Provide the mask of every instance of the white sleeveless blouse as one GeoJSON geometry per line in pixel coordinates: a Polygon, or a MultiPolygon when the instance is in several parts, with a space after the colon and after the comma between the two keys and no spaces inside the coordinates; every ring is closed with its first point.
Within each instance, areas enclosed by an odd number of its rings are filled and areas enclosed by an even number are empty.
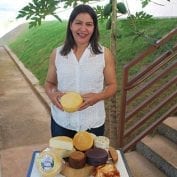
{"type": "MultiPolygon", "coordinates": [[[[56,67],[58,83],[57,87],[60,91],[64,92],[73,91],[77,92],[81,94],[90,93],[98,93],[103,90],[104,82],[104,78],[103,71],[105,66],[104,53],[104,47],[101,48],[103,53],[95,55],[91,51],[90,44],[85,50],[81,57],[79,61],[77,60],[73,50],[66,56],[62,56],[60,53],[61,47],[57,48],[55,63],[56,67]]],[[[105,113],[104,100],[98,102],[94,105],[87,108],[81,111],[78,111],[73,113],[69,113],[62,111],[52,104],[51,109],[52,116],[56,123],[65,128],[77,131],[85,130],[98,127],[103,125],[105,121],[105,113]]]]}

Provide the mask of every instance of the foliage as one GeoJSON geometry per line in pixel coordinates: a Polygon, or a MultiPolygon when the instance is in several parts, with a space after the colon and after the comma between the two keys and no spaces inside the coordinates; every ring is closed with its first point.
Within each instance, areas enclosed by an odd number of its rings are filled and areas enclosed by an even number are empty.
{"type": "Polygon", "coordinates": [[[104,6],[100,6],[98,4],[96,8],[94,8],[94,9],[96,13],[98,18],[101,22],[105,19],[104,12],[104,6]]]}
{"type": "Polygon", "coordinates": [[[154,22],[154,18],[153,20],[152,15],[146,14],[145,12],[141,11],[140,12],[136,12],[136,14],[135,15],[131,15],[127,18],[129,22],[129,24],[131,28],[134,32],[136,34],[134,39],[135,41],[138,37],[143,36],[145,37],[146,35],[147,40],[149,40],[147,34],[145,34],[145,30],[140,28],[142,27],[140,26],[144,25],[144,28],[148,25],[154,22]]]}
{"type": "MultiPolygon", "coordinates": [[[[73,6],[74,7],[78,5],[78,0],[65,0],[65,3],[64,8],[66,8],[70,6],[73,6]]],[[[84,4],[85,4],[91,1],[95,1],[93,0],[79,0],[84,4]]]]}
{"type": "MultiPolygon", "coordinates": [[[[30,3],[24,7],[20,10],[18,16],[16,17],[17,19],[20,18],[26,17],[26,20],[31,20],[29,23],[29,28],[34,27],[38,25],[41,25],[42,19],[43,21],[46,17],[46,16],[50,15],[54,16],[57,20],[61,21],[60,17],[56,14],[56,10],[60,8],[61,2],[64,2],[64,8],[71,6],[76,7],[74,6],[78,5],[78,1],[76,0],[63,0],[65,1],[57,0],[32,0],[32,3],[30,3]]],[[[105,7],[101,6],[96,6],[98,7],[94,8],[97,14],[99,19],[102,20],[105,18],[110,18],[111,12],[112,12],[112,8],[109,10],[107,15],[103,14],[105,13],[105,7]]],[[[125,14],[127,11],[125,6],[124,3],[120,2],[121,3],[117,3],[117,8],[119,13],[121,13],[125,14]]],[[[88,3],[89,2],[93,0],[81,0],[80,2],[84,4],[88,3]]],[[[108,5],[109,7],[112,6],[111,1],[110,2],[108,5]]]]}
{"type": "MultiPolygon", "coordinates": [[[[46,17],[46,16],[50,15],[54,16],[57,20],[61,21],[60,17],[56,14],[56,10],[60,8],[60,6],[58,6],[62,3],[60,2],[64,2],[64,8],[66,8],[69,6],[73,6],[73,7],[77,5],[78,3],[78,1],[76,0],[32,0],[32,3],[28,3],[28,5],[27,5],[20,10],[19,13],[16,18],[21,18],[26,17],[26,20],[30,20],[29,24],[29,28],[39,26],[37,25],[41,25],[42,19],[43,21],[46,17]]],[[[82,3],[87,3],[93,0],[81,0],[82,3]]]]}
{"type": "MultiPolygon", "coordinates": [[[[107,20],[106,29],[109,29],[107,30],[111,29],[111,25],[112,21],[111,17],[112,15],[112,1],[111,1],[107,4],[106,4],[103,10],[103,14],[106,19],[109,19],[107,20]]],[[[125,4],[121,2],[120,2],[118,3],[117,4],[117,12],[122,14],[126,14],[127,12],[127,10],[125,4]]]]}
{"type": "MultiPolygon", "coordinates": [[[[78,1],[76,0],[32,0],[32,2],[27,5],[20,10],[18,16],[15,18],[26,18],[26,20],[30,20],[29,25],[30,28],[39,25],[41,25],[42,20],[44,20],[46,16],[50,15],[54,16],[57,20],[61,21],[60,17],[56,14],[56,10],[61,7],[60,6],[63,1],[64,5],[64,8],[71,6],[75,7],[74,6],[78,5],[78,1]]],[[[112,0],[110,0],[108,4],[104,7],[102,6],[98,6],[95,8],[94,8],[98,16],[98,17],[101,21],[106,18],[107,19],[108,19],[106,27],[108,29],[112,28],[111,27],[111,22],[112,4],[112,0]]],[[[125,4],[121,2],[118,2],[117,5],[117,9],[118,13],[125,14],[127,13],[127,10],[125,4]]],[[[151,0],[140,0],[143,8],[148,5],[148,3],[152,2],[157,4],[159,4],[151,0]]],[[[85,4],[95,0],[80,0],[81,3],[85,4]]],[[[144,18],[143,16],[142,20],[144,18]]],[[[169,1],[171,0],[166,0],[169,1]]]]}
{"type": "MultiPolygon", "coordinates": [[[[141,0],[141,3],[143,8],[149,4],[151,2],[158,5],[163,5],[161,4],[151,0],[141,0]]],[[[169,1],[170,3],[170,0],[166,0],[169,1]]]]}
{"type": "Polygon", "coordinates": [[[26,6],[20,10],[18,16],[15,18],[19,18],[26,17],[26,20],[31,19],[30,23],[29,21],[29,26],[30,28],[41,24],[42,19],[46,19],[44,18],[48,15],[51,15],[58,19],[60,22],[61,20],[57,14],[56,13],[57,6],[59,2],[58,0],[33,0],[33,3],[30,3],[26,6]]]}

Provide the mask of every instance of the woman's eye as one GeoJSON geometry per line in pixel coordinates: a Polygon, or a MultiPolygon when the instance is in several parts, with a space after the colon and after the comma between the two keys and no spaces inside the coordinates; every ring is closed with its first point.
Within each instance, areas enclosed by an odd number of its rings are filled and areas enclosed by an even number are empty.
{"type": "Polygon", "coordinates": [[[89,23],[85,25],[89,26],[93,26],[93,24],[91,23],[89,23]]]}
{"type": "Polygon", "coordinates": [[[78,25],[82,24],[80,22],[76,22],[75,24],[80,24],[78,25]]]}

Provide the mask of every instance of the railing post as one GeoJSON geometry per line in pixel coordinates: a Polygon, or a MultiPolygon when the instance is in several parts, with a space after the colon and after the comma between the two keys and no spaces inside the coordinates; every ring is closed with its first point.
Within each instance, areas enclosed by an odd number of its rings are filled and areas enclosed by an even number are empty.
{"type": "Polygon", "coordinates": [[[117,130],[118,136],[117,134],[118,138],[118,148],[124,147],[122,146],[124,145],[123,138],[124,133],[125,119],[126,105],[126,101],[127,93],[126,86],[128,82],[128,72],[126,68],[124,68],[123,73],[122,88],[121,104],[120,107],[121,111],[120,109],[120,117],[118,121],[118,132],[117,130]]]}

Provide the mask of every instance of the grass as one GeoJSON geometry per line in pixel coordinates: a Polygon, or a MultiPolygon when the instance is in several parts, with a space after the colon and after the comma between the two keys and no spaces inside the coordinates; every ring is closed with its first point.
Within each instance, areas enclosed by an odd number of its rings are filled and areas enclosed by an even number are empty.
{"type": "MultiPolygon", "coordinates": [[[[41,26],[31,29],[29,29],[20,35],[16,40],[9,44],[10,47],[25,65],[29,69],[30,69],[39,80],[41,85],[43,85],[45,79],[48,66],[48,61],[50,54],[54,48],[62,44],[65,38],[65,34],[66,30],[67,22],[65,21],[61,23],[57,21],[52,21],[48,22],[44,22],[41,26]]],[[[117,71],[118,79],[121,75],[121,71],[123,66],[135,57],[135,56],[152,42],[152,39],[158,39],[160,38],[174,28],[177,27],[177,21],[176,17],[171,19],[156,19],[152,22],[147,24],[143,23],[138,26],[139,30],[144,32],[152,38],[145,39],[144,37],[140,37],[135,40],[135,35],[130,25],[127,20],[122,20],[118,22],[117,51],[117,55],[116,59],[117,65],[117,71]]],[[[110,31],[105,29],[105,22],[99,24],[100,34],[100,43],[108,48],[110,45],[110,31]]]]}
{"type": "MultiPolygon", "coordinates": [[[[57,21],[44,22],[40,27],[29,29],[20,35],[16,40],[8,45],[30,71],[31,70],[35,76],[39,79],[41,85],[43,85],[46,77],[48,66],[49,57],[53,49],[62,44],[65,38],[65,34],[66,30],[67,22],[65,21],[61,23],[57,21]]],[[[117,51],[116,60],[117,68],[118,88],[119,88],[117,96],[118,103],[114,103],[118,106],[114,109],[118,109],[118,115],[120,110],[120,94],[122,74],[122,70],[123,66],[132,60],[141,52],[148,46],[156,41],[172,30],[172,29],[177,27],[177,18],[169,18],[167,19],[155,19],[149,23],[142,22],[137,24],[136,28],[137,27],[141,35],[137,36],[132,28],[132,25],[126,20],[122,20],[118,21],[117,51]]],[[[145,60],[138,66],[133,68],[130,73],[131,77],[135,75],[145,66],[153,61],[158,54],[165,50],[170,49],[176,40],[175,38],[165,45],[163,48],[156,52],[145,60]]],[[[100,35],[100,43],[108,48],[110,45],[110,31],[105,29],[105,22],[99,23],[100,35]]],[[[134,103],[128,107],[128,111],[133,109],[146,98],[152,94],[154,90],[151,90],[144,93],[142,97],[134,103]]],[[[152,109],[152,105],[148,105],[146,110],[142,110],[132,121],[133,123],[129,122],[128,126],[132,124],[145,114],[152,109]]],[[[161,114],[163,114],[164,110],[169,109],[170,105],[162,109],[161,114]]],[[[158,89],[160,84],[165,81],[160,81],[156,87],[158,89]]],[[[112,129],[118,124],[113,124],[111,128],[112,129]]],[[[177,74],[177,71],[174,71],[172,75],[177,74]]],[[[160,117],[159,115],[155,115],[156,117],[160,117]]],[[[161,100],[158,98],[158,103],[161,100]]],[[[114,115],[111,116],[115,119],[114,115]]],[[[154,120],[153,121],[147,124],[151,124],[154,120]]],[[[163,95],[161,99],[164,99],[163,95]]],[[[168,81],[168,77],[166,81],[164,82],[168,81]]],[[[111,124],[110,120],[109,124],[111,124]]],[[[116,120],[111,121],[113,122],[116,120]]],[[[173,88],[176,89],[176,87],[173,88]]]]}

